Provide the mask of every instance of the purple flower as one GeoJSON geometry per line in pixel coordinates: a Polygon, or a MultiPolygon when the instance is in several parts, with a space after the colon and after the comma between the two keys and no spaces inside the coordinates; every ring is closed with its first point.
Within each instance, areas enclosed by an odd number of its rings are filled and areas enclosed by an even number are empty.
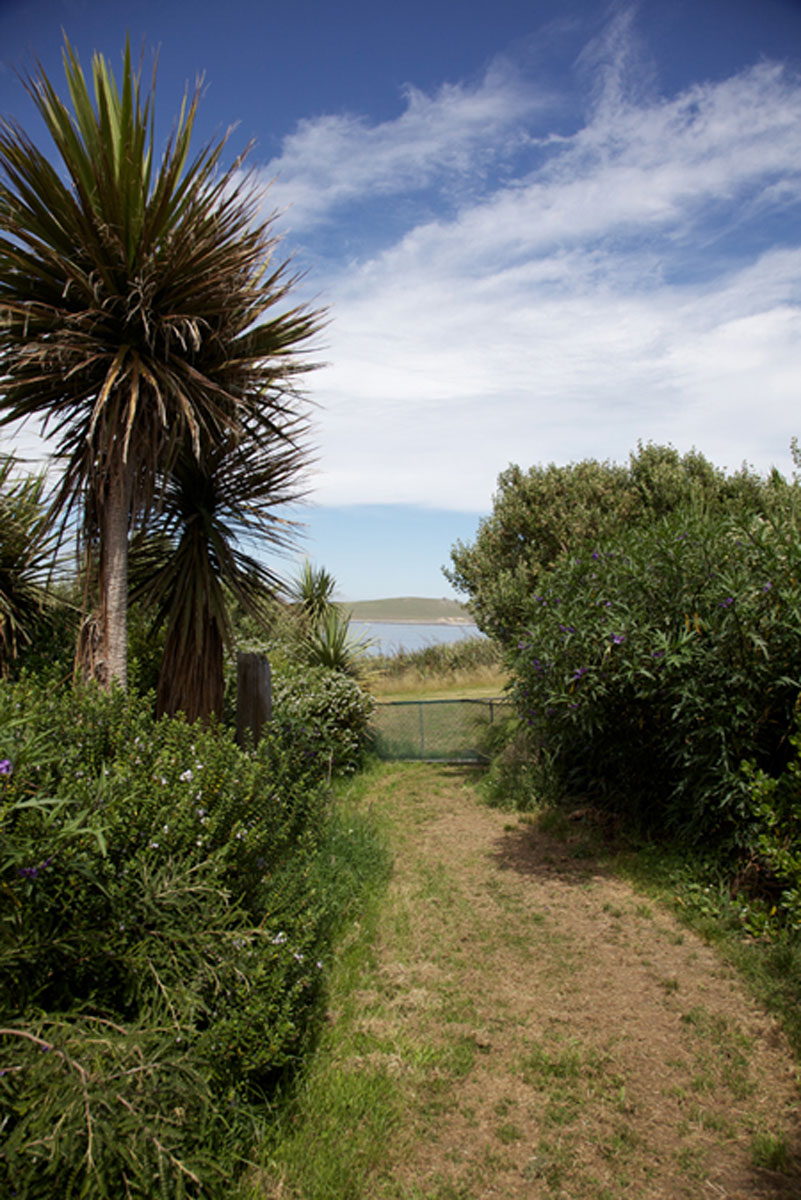
{"type": "Polygon", "coordinates": [[[727,607],[731,606],[734,602],[734,597],[728,597],[720,602],[720,607],[727,607]]]}
{"type": "Polygon", "coordinates": [[[40,871],[46,869],[53,861],[53,857],[51,856],[36,866],[18,868],[18,873],[22,878],[36,879],[40,871]]]}
{"type": "Polygon", "coordinates": [[[578,680],[582,678],[588,672],[589,668],[585,666],[576,669],[573,674],[573,679],[578,680]]]}
{"type": "Polygon", "coordinates": [[[625,634],[611,634],[611,640],[613,644],[618,645],[622,644],[625,640],[625,634]]]}
{"type": "Polygon", "coordinates": [[[10,760],[6,758],[0,760],[0,775],[7,775],[11,774],[13,769],[10,760]]]}
{"type": "Polygon", "coordinates": [[[564,625],[560,624],[559,629],[564,633],[575,633],[575,628],[568,625],[564,625]]]}
{"type": "Polygon", "coordinates": [[[763,586],[763,592],[766,592],[772,589],[772,585],[771,581],[767,581],[763,586]]]}
{"type": "Polygon", "coordinates": [[[592,554],[592,559],[597,561],[600,557],[599,553],[595,550],[592,554]]]}

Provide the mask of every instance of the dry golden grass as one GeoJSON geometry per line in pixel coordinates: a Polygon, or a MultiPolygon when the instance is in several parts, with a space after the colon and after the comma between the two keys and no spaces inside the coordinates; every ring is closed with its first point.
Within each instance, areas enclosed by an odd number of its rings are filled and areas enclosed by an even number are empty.
{"type": "Polygon", "coordinates": [[[374,696],[381,701],[427,699],[479,698],[502,696],[508,681],[508,675],[499,666],[487,666],[470,670],[451,672],[439,675],[424,673],[415,668],[385,678],[376,673],[367,677],[365,683],[374,696]]]}

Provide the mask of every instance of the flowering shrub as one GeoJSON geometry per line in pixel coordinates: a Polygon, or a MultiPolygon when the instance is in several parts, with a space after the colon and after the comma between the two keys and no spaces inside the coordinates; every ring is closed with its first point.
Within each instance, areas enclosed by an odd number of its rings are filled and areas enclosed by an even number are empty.
{"type": "Polygon", "coordinates": [[[322,765],[331,774],[347,774],[355,771],[362,759],[367,739],[367,728],[374,706],[374,699],[361,688],[354,679],[340,672],[319,668],[285,666],[273,674],[273,718],[276,729],[274,734],[299,765],[305,761],[322,765]]]}
{"type": "Polygon", "coordinates": [[[518,712],[551,775],[564,790],[585,792],[642,824],[695,837],[732,838],[746,844],[752,836],[753,813],[740,767],[746,758],[770,776],[784,768],[801,678],[801,535],[796,490],[785,487],[766,514],[738,518],[681,511],[555,564],[529,598],[525,624],[513,654],[518,712]]]}
{"type": "Polygon", "coordinates": [[[308,756],[278,723],[252,753],[241,752],[226,731],[151,718],[148,700],[96,691],[44,691],[30,679],[0,686],[0,1018],[2,1044],[0,1193],[20,1196],[229,1196],[231,1169],[215,1168],[231,1130],[252,1123],[268,1088],[300,1059],[311,1035],[321,993],[323,956],[333,920],[319,865],[328,826],[327,762],[322,755],[308,756]]]}

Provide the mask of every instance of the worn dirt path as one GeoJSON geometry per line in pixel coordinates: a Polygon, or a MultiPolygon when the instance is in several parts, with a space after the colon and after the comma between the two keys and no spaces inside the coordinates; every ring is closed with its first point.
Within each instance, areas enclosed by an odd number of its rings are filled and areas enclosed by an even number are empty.
{"type": "Polygon", "coordinates": [[[374,984],[358,996],[364,1054],[342,1068],[381,1067],[399,1081],[404,1099],[403,1118],[393,1136],[393,1155],[376,1177],[373,1195],[408,1200],[469,1200],[562,1197],[568,1200],[674,1200],[799,1200],[801,1196],[801,1131],[797,1066],[781,1032],[712,949],[599,865],[580,829],[567,841],[556,840],[511,816],[479,805],[469,772],[421,765],[392,767],[377,775],[371,803],[391,819],[396,841],[395,871],[379,932],[374,984]]]}

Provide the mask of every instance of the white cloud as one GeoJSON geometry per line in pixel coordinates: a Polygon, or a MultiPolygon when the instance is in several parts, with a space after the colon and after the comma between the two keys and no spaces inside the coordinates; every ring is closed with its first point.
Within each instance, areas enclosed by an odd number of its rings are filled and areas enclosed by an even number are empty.
{"type": "Polygon", "coordinates": [[[499,57],[476,87],[445,83],[433,97],[410,85],[403,91],[404,110],[396,119],[375,124],[356,114],[336,114],[300,121],[296,131],[284,141],[281,156],[264,167],[263,178],[270,180],[269,203],[287,211],[287,222],[295,233],[327,221],[345,204],[422,189],[436,180],[478,178],[489,163],[500,158],[526,137],[524,121],[545,106],[546,100],[537,90],[522,84],[511,64],[499,57]]]}
{"type": "Polygon", "coordinates": [[[671,442],[683,450],[695,445],[715,461],[734,469],[745,458],[764,470],[777,460],[789,470],[788,440],[795,433],[801,338],[801,307],[786,300],[801,269],[801,251],[778,254],[734,274],[723,284],[628,292],[599,285],[575,290],[555,299],[510,286],[505,296],[475,297],[467,301],[415,288],[402,315],[400,295],[380,295],[392,328],[380,328],[368,301],[343,313],[335,364],[319,377],[316,390],[322,400],[322,470],[316,483],[320,503],[397,502],[473,511],[486,509],[498,472],[510,462],[568,461],[588,456],[623,459],[639,439],[671,442]]]}
{"type": "Polygon", "coordinates": [[[324,281],[333,314],[327,357],[332,365],[314,379],[313,391],[323,407],[320,423],[321,465],[315,498],[323,504],[412,502],[471,511],[486,509],[498,474],[509,462],[569,461],[590,455],[623,459],[639,440],[670,441],[682,450],[695,446],[720,465],[790,468],[789,441],[795,432],[801,361],[801,251],[792,212],[801,191],[801,84],[777,64],[761,63],[726,81],[696,85],[677,97],[630,97],[620,83],[626,73],[609,71],[607,90],[592,98],[584,123],[569,136],[550,131],[536,91],[527,106],[520,79],[505,91],[494,75],[472,93],[456,88],[410,102],[404,117],[376,128],[351,119],[327,146],[331,125],[307,123],[291,146],[285,188],[313,177],[305,158],[314,146],[328,172],[340,153],[338,179],[300,207],[301,218],[314,223],[364,197],[384,193],[396,207],[422,182],[438,179],[440,146],[450,130],[446,165],[465,175],[461,204],[416,224],[374,256],[332,272],[324,281]],[[495,152],[499,128],[508,144],[536,143],[536,156],[513,180],[473,179],[495,152]]]}

